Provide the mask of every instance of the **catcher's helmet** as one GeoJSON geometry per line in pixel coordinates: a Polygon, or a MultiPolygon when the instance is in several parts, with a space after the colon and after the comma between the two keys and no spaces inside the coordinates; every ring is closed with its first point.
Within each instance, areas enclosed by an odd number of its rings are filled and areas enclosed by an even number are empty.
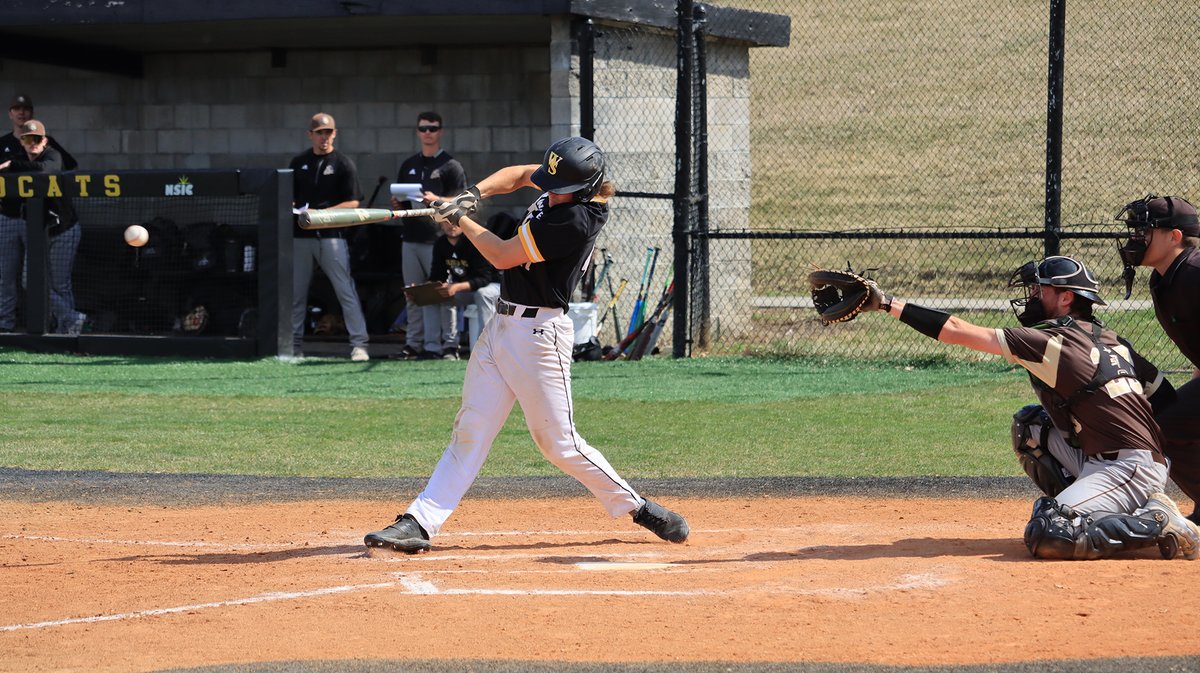
{"type": "Polygon", "coordinates": [[[1099,295],[1099,286],[1090,272],[1084,264],[1070,257],[1064,256],[1051,256],[1039,261],[1028,262],[1013,272],[1008,287],[1030,287],[1034,285],[1043,285],[1068,290],[1098,305],[1108,305],[1099,295]]]}
{"type": "Polygon", "coordinates": [[[555,142],[546,151],[542,164],[531,176],[531,181],[540,188],[552,193],[561,194],[574,194],[576,201],[586,201],[591,199],[599,190],[603,183],[606,165],[605,157],[601,149],[590,140],[580,137],[570,137],[555,142]]]}
{"type": "Polygon", "coordinates": [[[1200,236],[1200,220],[1197,215],[1197,209],[1183,197],[1170,196],[1160,197],[1152,193],[1143,198],[1133,201],[1125,205],[1117,215],[1116,220],[1124,222],[1130,228],[1136,230],[1152,228],[1178,229],[1186,236],[1200,236]]]}

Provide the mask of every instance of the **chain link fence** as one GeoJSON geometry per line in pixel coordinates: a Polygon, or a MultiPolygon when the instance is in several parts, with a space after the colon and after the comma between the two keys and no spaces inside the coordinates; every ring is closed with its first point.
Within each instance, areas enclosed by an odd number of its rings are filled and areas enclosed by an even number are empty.
{"type": "MultiPolygon", "coordinates": [[[[1114,241],[1125,233],[1113,219],[1122,204],[1151,192],[1196,196],[1200,137],[1190,93],[1200,87],[1200,62],[1180,55],[1200,53],[1200,13],[1180,0],[1071,4],[1061,39],[1062,97],[1048,96],[1051,31],[1065,7],[1063,0],[999,4],[977,0],[820,3],[807,0],[730,0],[728,6],[791,16],[789,46],[751,49],[748,66],[749,222],[714,216],[706,228],[691,222],[693,256],[702,240],[708,247],[708,303],[694,307],[689,337],[693,353],[744,353],[891,359],[975,359],[976,354],[927,340],[896,322],[869,316],[837,327],[823,328],[815,319],[804,278],[811,265],[868,269],[886,290],[990,326],[1016,325],[1009,306],[1008,276],[1023,262],[1055,252],[1080,257],[1096,274],[1110,305],[1098,315],[1162,367],[1181,371],[1189,366],[1156,324],[1142,268],[1127,302],[1114,241]],[[1055,131],[1056,109],[1061,111],[1061,158],[1055,131]]],[[[723,119],[736,118],[741,100],[715,95],[710,71],[706,112],[710,137],[723,119]]],[[[719,188],[709,181],[707,197],[719,188]]]]}

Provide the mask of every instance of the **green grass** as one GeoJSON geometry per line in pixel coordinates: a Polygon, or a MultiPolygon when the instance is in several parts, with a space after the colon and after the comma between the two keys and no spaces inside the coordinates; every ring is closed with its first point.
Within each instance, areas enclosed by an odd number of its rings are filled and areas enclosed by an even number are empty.
{"type": "MultiPolygon", "coordinates": [[[[457,408],[465,363],[377,362],[362,365],[333,360],[229,362],[45,355],[0,350],[0,409],[5,427],[0,439],[0,465],[18,468],[363,477],[428,475],[446,445],[457,408]]],[[[574,369],[577,427],[627,477],[957,475],[1018,475],[1008,447],[1008,424],[1013,410],[1031,399],[1024,375],[997,361],[973,364],[936,363],[916,368],[902,362],[858,364],[835,360],[773,360],[714,358],[678,361],[651,359],[636,363],[578,363],[574,369]]],[[[508,420],[483,471],[490,476],[559,474],[540,455],[528,437],[519,409],[508,420]]]]}

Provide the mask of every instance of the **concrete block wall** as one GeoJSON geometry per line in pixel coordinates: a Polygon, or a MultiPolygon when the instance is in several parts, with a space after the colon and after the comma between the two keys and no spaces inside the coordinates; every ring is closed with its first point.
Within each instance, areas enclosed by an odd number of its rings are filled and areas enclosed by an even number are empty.
{"type": "Polygon", "coordinates": [[[364,195],[369,196],[381,175],[393,181],[400,162],[418,149],[415,131],[417,113],[431,109],[443,114],[447,128],[443,145],[462,162],[473,180],[507,164],[539,161],[551,134],[549,45],[516,45],[503,47],[438,49],[434,63],[423,62],[420,49],[288,51],[285,67],[272,67],[268,52],[163,53],[147,56],[145,78],[140,80],[68,68],[6,60],[0,63],[0,98],[7,100],[17,92],[29,94],[35,102],[35,116],[47,124],[51,134],[78,159],[83,170],[286,167],[291,157],[309,148],[306,129],[311,115],[322,110],[338,119],[338,147],[356,162],[364,195]]]}

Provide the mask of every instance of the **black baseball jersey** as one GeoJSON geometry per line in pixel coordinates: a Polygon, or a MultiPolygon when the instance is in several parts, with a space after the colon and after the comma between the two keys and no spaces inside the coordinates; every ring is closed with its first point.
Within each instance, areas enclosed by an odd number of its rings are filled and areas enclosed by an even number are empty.
{"type": "Polygon", "coordinates": [[[429,279],[433,281],[443,281],[449,283],[468,282],[472,291],[499,280],[497,272],[465,235],[460,235],[453,244],[447,236],[440,237],[433,243],[431,269],[429,279]]]}
{"type": "MultiPolygon", "coordinates": [[[[44,198],[44,222],[46,229],[51,236],[57,235],[75,225],[78,222],[70,195],[63,194],[63,196],[44,198]]],[[[19,158],[15,156],[5,160],[12,161],[5,172],[20,173],[38,172],[53,173],[62,172],[62,157],[48,144],[44,151],[31,161],[23,150],[19,158]]],[[[7,196],[0,203],[0,210],[5,216],[24,219],[26,200],[17,196],[7,196]]]]}
{"type": "MultiPolygon", "coordinates": [[[[344,202],[354,200],[361,201],[363,197],[358,181],[357,167],[350,158],[336,150],[324,155],[317,155],[311,149],[293,158],[289,166],[293,171],[293,201],[298,207],[307,204],[310,209],[322,209],[344,202]]],[[[293,233],[297,237],[322,238],[343,238],[343,229],[313,230],[303,230],[296,225],[293,233]]]]}
{"type": "Polygon", "coordinates": [[[1163,461],[1160,449],[1162,442],[1161,432],[1132,365],[1133,356],[1111,330],[1101,329],[1099,340],[1119,355],[1122,361],[1119,366],[1128,365],[1128,372],[1110,380],[1093,393],[1078,393],[1094,379],[1101,356],[1089,333],[1093,328],[1092,323],[1080,320],[1073,326],[1049,322],[1033,327],[996,329],[1004,357],[1010,362],[1021,365],[1042,384],[1034,387],[1040,402],[1053,419],[1055,426],[1076,435],[1082,451],[1089,456],[1126,449],[1150,450],[1159,462],[1163,461]]]}
{"type": "MultiPolygon", "coordinates": [[[[465,172],[460,163],[444,150],[440,150],[435,156],[427,157],[420,153],[411,156],[402,163],[398,172],[397,183],[420,183],[423,191],[428,191],[440,196],[454,197],[467,187],[465,172]]],[[[442,231],[432,217],[412,217],[401,220],[404,241],[420,243],[433,243],[440,235],[442,231]]],[[[402,209],[426,207],[423,202],[416,204],[405,201],[400,204],[402,209]]]]}
{"type": "Polygon", "coordinates": [[[516,233],[531,262],[502,271],[501,298],[522,305],[568,309],[570,298],[586,266],[590,262],[596,239],[610,215],[606,200],[596,199],[583,203],[572,202],[548,207],[549,193],[543,193],[530,207],[516,233]]]}
{"type": "Polygon", "coordinates": [[[1173,262],[1164,276],[1152,271],[1149,284],[1157,318],[1164,331],[1194,367],[1200,368],[1200,251],[1194,248],[1187,248],[1173,262]]]}
{"type": "MultiPolygon", "coordinates": [[[[11,132],[0,137],[0,163],[6,160],[17,158],[24,160],[27,156],[18,138],[11,132]]],[[[61,158],[61,166],[60,171],[68,171],[75,170],[78,166],[76,159],[59,144],[53,137],[47,136],[49,147],[55,149],[61,158]]]]}

